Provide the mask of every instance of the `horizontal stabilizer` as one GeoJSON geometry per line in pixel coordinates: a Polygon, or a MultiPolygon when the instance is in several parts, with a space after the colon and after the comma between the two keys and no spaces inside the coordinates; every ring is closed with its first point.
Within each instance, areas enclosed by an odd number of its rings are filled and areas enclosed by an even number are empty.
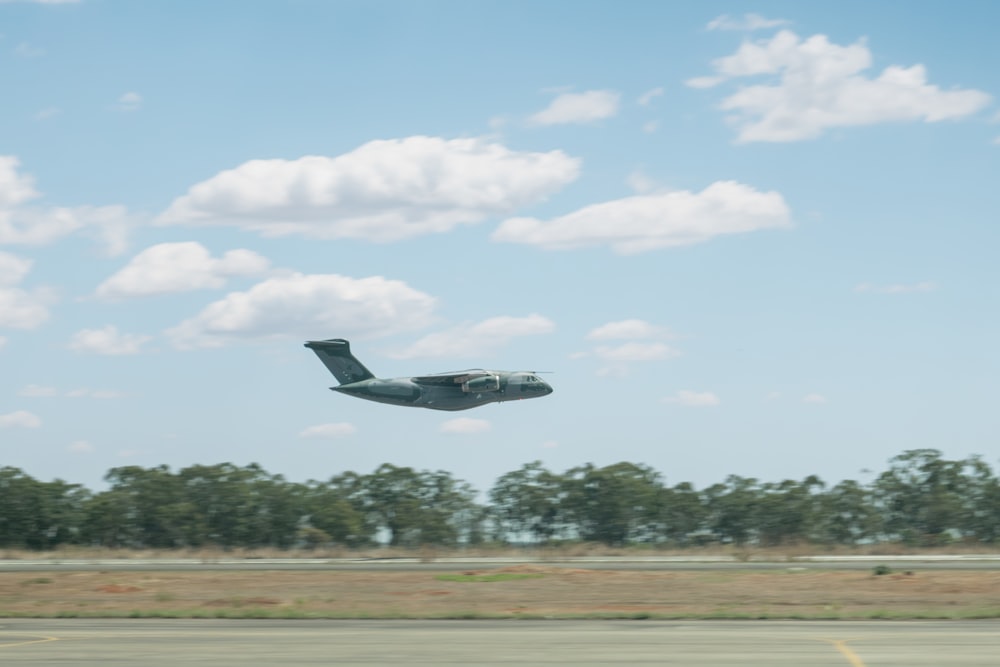
{"type": "Polygon", "coordinates": [[[305,343],[305,347],[312,349],[319,358],[341,384],[348,384],[374,378],[373,374],[359,361],[351,354],[349,342],[343,339],[333,339],[321,341],[310,341],[305,343]]]}

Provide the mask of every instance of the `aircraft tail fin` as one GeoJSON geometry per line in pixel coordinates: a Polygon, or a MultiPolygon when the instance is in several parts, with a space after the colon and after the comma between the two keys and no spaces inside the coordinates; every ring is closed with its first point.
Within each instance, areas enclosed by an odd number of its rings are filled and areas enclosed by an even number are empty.
{"type": "Polygon", "coordinates": [[[366,367],[351,354],[349,342],[343,339],[333,339],[321,341],[309,341],[305,343],[305,347],[312,349],[322,362],[341,384],[347,384],[373,378],[374,376],[366,367]]]}

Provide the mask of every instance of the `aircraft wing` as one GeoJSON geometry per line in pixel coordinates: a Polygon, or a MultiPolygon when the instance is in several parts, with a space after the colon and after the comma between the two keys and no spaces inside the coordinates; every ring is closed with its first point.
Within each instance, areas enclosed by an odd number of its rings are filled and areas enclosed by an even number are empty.
{"type": "Polygon", "coordinates": [[[467,370],[411,377],[411,381],[417,384],[425,385],[446,386],[452,386],[466,382],[470,379],[487,376],[494,375],[491,371],[480,369],[471,369],[467,370]]]}

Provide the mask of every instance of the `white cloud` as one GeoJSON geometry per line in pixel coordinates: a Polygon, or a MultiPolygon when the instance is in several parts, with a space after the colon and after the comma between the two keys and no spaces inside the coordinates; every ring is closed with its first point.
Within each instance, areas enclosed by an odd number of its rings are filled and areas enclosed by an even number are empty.
{"type": "Polygon", "coordinates": [[[97,296],[108,299],[119,299],[223,287],[228,277],[253,275],[265,272],[269,267],[269,260],[252,251],[244,249],[228,251],[220,258],[214,258],[204,246],[196,242],[161,243],[148,248],[136,255],[126,266],[103,282],[96,290],[97,296]]]}
{"type": "Polygon", "coordinates": [[[656,183],[641,170],[636,170],[630,173],[626,181],[628,186],[635,192],[639,194],[647,194],[653,192],[657,189],[656,183]]]}
{"type": "Polygon", "coordinates": [[[95,450],[94,446],[86,440],[78,440],[73,442],[67,447],[67,451],[76,454],[89,454],[94,452],[95,450]]]}
{"type": "Polygon", "coordinates": [[[734,122],[739,129],[738,142],[763,141],[784,142],[815,138],[830,128],[867,125],[897,121],[937,121],[962,118],[981,110],[990,103],[991,97],[982,91],[967,89],[944,90],[927,83],[924,65],[906,67],[891,65],[873,79],[862,74],[872,66],[872,54],[862,40],[848,46],[833,45],[824,34],[802,40],[791,31],[783,30],[769,40],[743,43],[735,54],[713,61],[716,76],[695,78],[686,82],[689,86],[702,88],[717,85],[728,79],[764,75],[778,76],[778,83],[744,86],[721,102],[720,109],[735,112],[734,122]]]}
{"type": "Polygon", "coordinates": [[[348,436],[356,433],[357,429],[353,424],[344,422],[338,423],[330,423],[312,426],[306,428],[299,433],[299,438],[316,438],[333,439],[348,436]]]}
{"type": "Polygon", "coordinates": [[[780,193],[762,192],[737,182],[721,181],[712,184],[699,193],[684,191],[634,196],[588,206],[566,215],[547,221],[530,218],[512,218],[504,221],[491,236],[494,241],[520,243],[539,246],[546,249],[561,250],[607,244],[617,253],[628,254],[705,242],[716,236],[791,226],[789,209],[780,193]]]}
{"type": "Polygon", "coordinates": [[[48,319],[49,314],[47,306],[55,299],[51,290],[41,288],[29,291],[15,287],[30,271],[34,262],[0,250],[0,327],[27,329],[34,329],[48,319]]]}
{"type": "Polygon", "coordinates": [[[5,286],[12,286],[18,284],[27,274],[30,270],[33,264],[32,260],[21,258],[12,254],[0,251],[0,287],[5,286]]]}
{"type": "Polygon", "coordinates": [[[110,356],[129,355],[138,354],[143,344],[151,340],[151,336],[120,333],[115,325],[108,325],[100,329],[84,329],[74,334],[69,345],[70,349],[79,352],[91,353],[110,356]]]}
{"type": "Polygon", "coordinates": [[[640,96],[637,101],[640,106],[648,106],[652,101],[654,99],[663,95],[665,90],[661,87],[658,87],[647,91],[640,96]]]}
{"type": "Polygon", "coordinates": [[[228,225],[256,231],[266,236],[298,235],[323,239],[355,238],[383,242],[448,231],[459,225],[477,223],[492,215],[508,214],[519,207],[537,203],[577,178],[580,161],[556,150],[545,153],[518,152],[482,139],[445,139],[417,136],[399,140],[373,141],[339,157],[308,156],[295,160],[252,160],[194,186],[159,217],[158,224],[228,225]]]}
{"type": "Polygon", "coordinates": [[[822,395],[817,393],[811,393],[806,395],[802,399],[802,403],[813,404],[824,404],[829,401],[822,395]]]}
{"type": "Polygon", "coordinates": [[[84,387],[67,391],[65,395],[70,398],[112,399],[125,397],[125,393],[112,390],[93,389],[84,387]]]}
{"type": "Polygon", "coordinates": [[[643,132],[648,134],[655,133],[659,128],[659,121],[653,120],[647,122],[643,124],[641,128],[643,132]]]}
{"type": "Polygon", "coordinates": [[[143,100],[141,95],[135,92],[126,92],[119,97],[114,107],[117,111],[128,112],[136,111],[141,108],[143,100]]]}
{"type": "Polygon", "coordinates": [[[768,19],[754,13],[747,13],[741,18],[733,18],[726,14],[720,16],[714,19],[706,26],[707,30],[722,30],[751,31],[788,25],[790,21],[783,19],[768,19]]]}
{"type": "Polygon", "coordinates": [[[33,118],[38,121],[46,120],[57,116],[61,114],[61,109],[54,106],[49,106],[41,109],[34,114],[33,118]]]}
{"type": "Polygon", "coordinates": [[[621,340],[627,341],[617,345],[599,345],[590,351],[574,354],[572,358],[594,357],[606,363],[595,373],[601,377],[626,377],[630,372],[630,364],[638,362],[661,361],[680,356],[680,352],[671,346],[656,339],[670,338],[672,334],[668,328],[651,324],[644,320],[633,318],[624,320],[609,322],[590,331],[585,338],[589,340],[603,342],[621,340]]]}
{"type": "Polygon", "coordinates": [[[51,292],[44,289],[37,289],[29,292],[18,288],[8,287],[0,287],[0,327],[6,327],[18,329],[34,329],[47,320],[49,316],[47,305],[54,300],[51,292]]]}
{"type": "Polygon", "coordinates": [[[0,156],[0,244],[44,245],[79,231],[90,234],[103,243],[109,255],[117,255],[125,250],[128,232],[136,223],[123,206],[42,207],[25,205],[41,195],[35,190],[33,177],[18,173],[19,161],[15,156],[0,156]]]}
{"type": "Polygon", "coordinates": [[[30,384],[19,390],[18,395],[25,397],[44,398],[62,396],[73,398],[85,398],[102,399],[119,398],[125,395],[121,392],[110,390],[98,390],[87,388],[80,388],[67,391],[63,394],[56,387],[30,384]]]}
{"type": "Polygon", "coordinates": [[[655,325],[643,320],[634,318],[613,322],[609,322],[594,329],[586,335],[587,339],[600,341],[622,339],[642,339],[666,337],[670,335],[669,329],[655,325]]]}
{"type": "Polygon", "coordinates": [[[926,281],[912,284],[895,284],[879,286],[868,283],[861,283],[855,287],[855,291],[860,292],[867,292],[885,294],[924,293],[936,290],[938,286],[933,282],[926,281]]]}
{"type": "Polygon", "coordinates": [[[471,434],[485,432],[491,430],[491,422],[483,419],[467,418],[455,418],[442,423],[439,431],[450,434],[471,434]]]}
{"type": "Polygon", "coordinates": [[[0,429],[17,427],[26,428],[36,428],[42,425],[41,419],[32,413],[21,410],[9,414],[0,415],[0,429]]]}
{"type": "Polygon", "coordinates": [[[547,440],[542,443],[542,448],[551,449],[558,448],[559,446],[558,441],[552,440],[547,440]]]}
{"type": "Polygon", "coordinates": [[[463,324],[444,331],[425,336],[404,350],[391,354],[392,358],[403,359],[417,358],[474,357],[489,354],[506,345],[515,337],[550,333],[555,330],[555,324],[550,320],[538,314],[532,314],[526,317],[501,316],[488,319],[476,324],[463,324]]]}
{"type": "Polygon", "coordinates": [[[166,332],[176,347],[183,349],[220,346],[235,340],[257,340],[294,338],[313,339],[335,336],[348,337],[372,337],[419,329],[429,325],[435,304],[435,298],[409,287],[406,283],[377,276],[359,279],[333,274],[293,274],[269,278],[244,292],[233,292],[207,306],[198,314],[166,332]]]}
{"type": "Polygon", "coordinates": [[[672,396],[661,399],[664,403],[681,405],[687,407],[711,407],[719,405],[722,401],[712,392],[708,391],[704,392],[700,392],[688,390],[680,390],[672,396]]]}
{"type": "Polygon", "coordinates": [[[0,212],[4,208],[21,204],[31,199],[38,197],[39,193],[34,189],[34,180],[31,176],[18,174],[18,169],[20,162],[15,156],[0,156],[0,212]]]}
{"type": "Polygon", "coordinates": [[[53,387],[30,384],[22,388],[18,393],[19,396],[28,397],[52,397],[58,395],[58,390],[53,387]]]}
{"type": "Polygon", "coordinates": [[[670,359],[679,356],[680,352],[665,343],[655,342],[643,343],[634,341],[615,346],[598,346],[593,352],[595,356],[606,361],[621,362],[656,361],[670,359]]]}
{"type": "Polygon", "coordinates": [[[22,58],[37,58],[45,55],[45,50],[41,48],[34,46],[27,42],[21,42],[15,47],[14,52],[15,56],[22,58]]]}
{"type": "Polygon", "coordinates": [[[534,125],[585,124],[612,117],[616,115],[618,111],[620,96],[618,92],[607,90],[594,90],[581,93],[565,93],[556,97],[547,108],[529,117],[528,123],[534,125]]]}

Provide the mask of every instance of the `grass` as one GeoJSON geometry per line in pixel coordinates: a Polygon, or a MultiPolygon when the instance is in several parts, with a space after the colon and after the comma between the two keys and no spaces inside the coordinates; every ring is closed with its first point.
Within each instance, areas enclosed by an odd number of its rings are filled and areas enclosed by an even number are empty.
{"type": "Polygon", "coordinates": [[[0,617],[114,618],[411,619],[845,619],[971,619],[1000,618],[1000,570],[937,570],[877,575],[870,571],[811,570],[807,571],[750,570],[717,572],[681,571],[596,570],[542,565],[535,563],[483,570],[447,572],[433,571],[190,571],[92,572],[63,570],[29,580],[16,573],[0,573],[0,617]]]}
{"type": "Polygon", "coordinates": [[[439,581],[460,582],[498,582],[541,578],[546,575],[538,573],[521,573],[499,572],[501,573],[481,574],[464,573],[460,574],[446,574],[438,575],[434,578],[439,581]]]}

